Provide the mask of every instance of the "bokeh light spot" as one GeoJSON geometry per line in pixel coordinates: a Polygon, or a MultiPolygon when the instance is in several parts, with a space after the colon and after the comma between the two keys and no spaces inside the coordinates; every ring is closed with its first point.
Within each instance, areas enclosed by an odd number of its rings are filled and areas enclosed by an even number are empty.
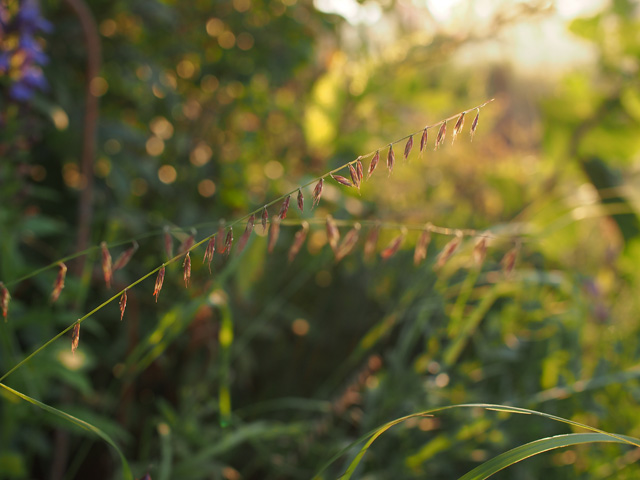
{"type": "Polygon", "coordinates": [[[278,179],[282,176],[284,172],[284,168],[280,162],[273,160],[268,162],[264,167],[264,172],[267,177],[272,180],[278,179]]]}
{"type": "Polygon", "coordinates": [[[215,18],[210,18],[206,24],[206,28],[207,34],[212,37],[216,37],[221,34],[224,30],[224,24],[221,19],[215,18]]]}
{"type": "Polygon", "coordinates": [[[238,48],[244,51],[246,51],[252,48],[255,42],[253,36],[248,33],[244,32],[239,34],[237,38],[237,42],[238,48]]]}
{"type": "Polygon", "coordinates": [[[218,42],[221,48],[226,49],[231,49],[235,45],[236,39],[233,33],[229,31],[225,31],[218,36],[218,42]]]}
{"type": "Polygon", "coordinates": [[[148,184],[145,179],[141,178],[134,178],[131,183],[131,190],[132,194],[139,197],[145,195],[148,190],[148,184]]]}
{"type": "Polygon", "coordinates": [[[207,198],[213,196],[216,191],[216,185],[212,180],[208,179],[203,179],[205,180],[200,181],[198,185],[198,191],[200,195],[207,198]]]}
{"type": "Polygon", "coordinates": [[[291,328],[294,334],[298,336],[305,336],[309,332],[310,326],[307,320],[299,318],[292,322],[291,328]]]}
{"type": "Polygon", "coordinates": [[[152,136],[147,140],[146,145],[146,150],[149,155],[153,156],[157,156],[161,154],[164,150],[164,143],[162,139],[155,136],[152,136]]]}
{"type": "Polygon", "coordinates": [[[169,165],[162,165],[158,170],[158,177],[160,181],[166,184],[170,184],[174,182],[177,178],[177,174],[176,170],[173,166],[169,165]]]}
{"type": "Polygon", "coordinates": [[[209,162],[213,153],[211,148],[205,142],[201,142],[191,151],[190,158],[190,162],[195,166],[202,166],[209,162]]]}
{"type": "Polygon", "coordinates": [[[93,96],[99,97],[105,94],[108,90],[108,84],[106,80],[101,77],[94,77],[90,83],[90,91],[93,96]]]}

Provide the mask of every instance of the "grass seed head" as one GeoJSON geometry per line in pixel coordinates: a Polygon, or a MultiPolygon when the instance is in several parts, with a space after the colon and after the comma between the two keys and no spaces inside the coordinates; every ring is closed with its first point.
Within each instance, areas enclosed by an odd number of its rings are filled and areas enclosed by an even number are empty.
{"type": "Polygon", "coordinates": [[[416,244],[414,252],[414,265],[418,266],[426,259],[427,251],[429,245],[431,240],[431,231],[427,228],[421,232],[421,233],[416,244]]]}
{"type": "Polygon", "coordinates": [[[62,261],[58,264],[59,268],[58,274],[54,283],[54,288],[51,295],[51,301],[55,303],[58,299],[62,290],[63,290],[67,269],[66,265],[62,261]]]}
{"type": "Polygon", "coordinates": [[[278,215],[281,220],[284,220],[286,217],[288,212],[290,201],[290,195],[287,195],[287,196],[284,200],[280,210],[279,215],[278,215]]]}
{"type": "Polygon", "coordinates": [[[356,168],[351,164],[348,165],[348,166],[352,182],[355,187],[360,191],[360,179],[357,172],[356,168]]]}
{"type": "Polygon", "coordinates": [[[516,262],[518,254],[519,249],[518,245],[510,250],[506,253],[501,261],[501,264],[505,277],[509,278],[512,276],[513,272],[516,262]]]}
{"type": "Polygon", "coordinates": [[[323,182],[324,184],[323,178],[321,178],[316,185],[313,192],[313,203],[312,208],[316,207],[318,204],[320,200],[322,194],[323,186],[323,182]]]}
{"type": "Polygon", "coordinates": [[[261,219],[263,230],[263,232],[266,232],[267,226],[267,222],[269,217],[268,212],[266,206],[263,209],[262,216],[261,214],[261,219]]]}
{"type": "Polygon", "coordinates": [[[251,215],[247,223],[245,230],[238,243],[237,250],[238,254],[242,252],[248,241],[253,230],[255,221],[255,215],[251,215]]]}
{"type": "Polygon", "coordinates": [[[452,133],[452,146],[455,141],[457,136],[463,128],[465,116],[465,112],[461,113],[457,120],[452,133]]]}
{"type": "Polygon", "coordinates": [[[364,256],[365,260],[370,260],[374,256],[376,248],[380,230],[380,225],[375,225],[369,231],[365,240],[364,249],[364,256]]]}
{"type": "Polygon", "coordinates": [[[356,172],[358,176],[359,182],[360,185],[364,178],[363,168],[363,165],[360,157],[359,156],[356,162],[356,172]]]}
{"type": "Polygon", "coordinates": [[[299,187],[297,195],[297,205],[300,211],[303,212],[304,210],[304,197],[301,189],[299,187]]]}
{"type": "Polygon", "coordinates": [[[380,254],[382,259],[385,260],[392,256],[398,251],[404,240],[406,235],[406,231],[403,231],[389,243],[387,247],[380,254]]]}
{"type": "Polygon", "coordinates": [[[73,327],[71,348],[73,355],[77,349],[79,344],[80,332],[80,324],[78,321],[73,327]]]}
{"type": "Polygon", "coordinates": [[[272,253],[278,240],[280,227],[280,222],[277,218],[271,222],[269,231],[268,248],[268,253],[272,253]]]}
{"type": "Polygon", "coordinates": [[[471,141],[472,141],[478,125],[479,117],[480,110],[478,108],[477,111],[476,116],[475,116],[471,126],[470,133],[471,141]]]}
{"type": "Polygon", "coordinates": [[[410,136],[405,145],[404,153],[404,157],[405,161],[407,160],[410,153],[412,149],[413,145],[413,136],[410,136]]]}
{"type": "Polygon", "coordinates": [[[121,316],[121,320],[122,322],[123,318],[127,303],[127,292],[125,289],[123,293],[121,296],[119,301],[119,305],[121,316]]]}
{"type": "Polygon", "coordinates": [[[191,234],[183,241],[178,249],[178,255],[183,254],[188,251],[192,248],[195,242],[195,230],[193,230],[191,234]]]}
{"type": "Polygon", "coordinates": [[[293,242],[289,250],[288,255],[288,260],[290,264],[298,254],[306,239],[309,228],[309,224],[305,221],[303,221],[301,229],[295,234],[293,242]]]}
{"type": "Polygon", "coordinates": [[[101,250],[102,266],[105,283],[108,289],[110,287],[112,276],[112,259],[109,250],[108,250],[106,242],[102,241],[101,244],[101,250]]]}
{"type": "Polygon", "coordinates": [[[445,264],[455,252],[460,244],[463,236],[459,234],[451,240],[446,244],[439,256],[438,260],[436,264],[436,269],[442,268],[445,264]]]}
{"type": "Polygon", "coordinates": [[[155,298],[157,304],[158,297],[163,285],[165,274],[165,268],[164,263],[158,272],[156,280],[153,294],[155,298]]]}
{"type": "Polygon", "coordinates": [[[484,263],[486,257],[487,249],[487,237],[481,237],[476,243],[473,250],[472,255],[475,265],[479,267],[484,263]]]}
{"type": "Polygon", "coordinates": [[[168,259],[173,258],[173,238],[171,234],[168,226],[164,226],[164,246],[167,257],[168,259]]]}
{"type": "Polygon", "coordinates": [[[387,159],[387,167],[389,171],[389,175],[391,174],[395,163],[395,153],[394,153],[392,144],[389,144],[389,149],[387,159]]]}
{"type": "Polygon", "coordinates": [[[336,262],[338,262],[348,255],[352,251],[356,244],[359,238],[359,234],[361,227],[359,223],[356,223],[352,229],[346,234],[343,240],[338,247],[335,256],[336,262]]]}
{"type": "Polygon", "coordinates": [[[379,161],[380,155],[379,151],[380,150],[376,151],[371,161],[368,171],[367,179],[371,176],[377,165],[379,161]]]}
{"type": "Polygon", "coordinates": [[[339,183],[345,186],[350,187],[354,185],[345,177],[340,175],[335,175],[331,172],[331,177],[339,183]]]}
{"type": "Polygon", "coordinates": [[[230,253],[233,241],[233,229],[230,227],[228,230],[227,237],[226,235],[225,241],[224,252],[228,258],[230,253]]]}
{"type": "Polygon", "coordinates": [[[326,220],[326,224],[327,240],[335,255],[337,253],[337,249],[340,238],[340,234],[336,224],[332,216],[328,215],[326,220]]]}
{"type": "Polygon", "coordinates": [[[187,252],[183,263],[183,270],[184,268],[183,276],[185,284],[185,287],[189,288],[188,287],[190,282],[191,272],[191,265],[190,252],[187,252]]]}
{"type": "Polygon", "coordinates": [[[8,290],[1,281],[0,284],[0,306],[5,322],[7,321],[8,312],[9,304],[11,297],[8,290]]]}
{"type": "Polygon", "coordinates": [[[138,243],[134,241],[132,246],[125,251],[120,254],[114,263],[112,268],[113,272],[114,272],[123,268],[127,265],[130,260],[139,247],[138,243]]]}
{"type": "Polygon", "coordinates": [[[446,134],[446,127],[447,123],[446,121],[441,124],[441,125],[436,138],[434,150],[436,150],[444,143],[446,134]]]}
{"type": "Polygon", "coordinates": [[[209,271],[211,274],[211,262],[212,262],[215,251],[215,235],[211,237],[207,245],[203,259],[203,264],[208,261],[208,265],[209,271]]]}
{"type": "Polygon", "coordinates": [[[425,127],[422,134],[420,144],[420,155],[422,155],[424,151],[428,141],[428,128],[425,127]]]}

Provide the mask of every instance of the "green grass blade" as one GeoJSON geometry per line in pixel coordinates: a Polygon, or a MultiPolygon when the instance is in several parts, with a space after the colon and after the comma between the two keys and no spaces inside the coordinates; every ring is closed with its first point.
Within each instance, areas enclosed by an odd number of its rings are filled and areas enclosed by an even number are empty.
{"type": "MultiPolygon", "coordinates": [[[[628,443],[605,434],[595,433],[576,433],[555,436],[541,439],[525,444],[503,453],[480,465],[460,478],[459,480],[483,480],[504,469],[516,463],[538,454],[555,449],[561,448],[574,445],[598,442],[607,442],[628,443]]],[[[629,436],[627,440],[633,440],[629,436]]]]}
{"type": "Polygon", "coordinates": [[[9,387],[4,384],[0,383],[0,387],[19,398],[32,404],[71,423],[98,436],[115,449],[119,456],[122,464],[123,476],[124,480],[133,480],[133,476],[128,463],[123,453],[114,441],[105,432],[91,424],[67,413],[50,406],[26,395],[9,387]]]}
{"type": "Polygon", "coordinates": [[[520,414],[533,415],[542,417],[576,427],[582,428],[605,436],[613,441],[628,444],[633,446],[640,447],[640,439],[606,432],[593,427],[560,417],[533,410],[523,408],[490,404],[460,404],[441,407],[405,416],[387,423],[373,430],[339,452],[328,462],[327,462],[313,478],[322,478],[321,475],[330,465],[355,445],[367,439],[367,441],[362,447],[345,472],[340,478],[346,480],[350,479],[353,473],[369,448],[376,439],[393,426],[398,424],[408,419],[423,416],[427,416],[448,410],[464,408],[481,408],[486,410],[520,414]]]}

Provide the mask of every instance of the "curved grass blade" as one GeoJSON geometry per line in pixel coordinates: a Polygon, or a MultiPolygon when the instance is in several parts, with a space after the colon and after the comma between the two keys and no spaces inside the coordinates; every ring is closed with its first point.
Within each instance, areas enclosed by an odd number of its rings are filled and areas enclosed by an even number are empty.
{"type": "Polygon", "coordinates": [[[448,410],[463,408],[481,408],[486,410],[538,416],[588,430],[605,436],[613,441],[630,445],[640,447],[640,439],[606,432],[590,426],[564,418],[538,411],[517,407],[489,404],[457,404],[428,410],[401,417],[385,424],[364,435],[354,442],[344,448],[328,461],[313,478],[319,478],[322,473],[334,462],[354,446],[366,440],[367,440],[340,479],[350,479],[362,459],[369,448],[377,438],[392,427],[411,418],[428,416],[448,410]]]}
{"type": "Polygon", "coordinates": [[[123,476],[126,480],[133,480],[133,476],[128,463],[123,453],[114,441],[105,432],[91,424],[67,413],[50,406],[26,395],[9,387],[4,384],[0,383],[0,387],[20,398],[75,425],[83,429],[93,433],[99,437],[115,449],[119,456],[122,464],[123,476]]]}
{"type": "MultiPolygon", "coordinates": [[[[597,442],[607,442],[628,443],[614,438],[609,435],[597,433],[575,433],[555,436],[541,439],[522,445],[503,453],[480,465],[458,479],[460,480],[483,480],[504,469],[514,464],[538,454],[552,450],[569,446],[597,442]]],[[[620,436],[631,441],[634,440],[630,437],[620,436]]]]}

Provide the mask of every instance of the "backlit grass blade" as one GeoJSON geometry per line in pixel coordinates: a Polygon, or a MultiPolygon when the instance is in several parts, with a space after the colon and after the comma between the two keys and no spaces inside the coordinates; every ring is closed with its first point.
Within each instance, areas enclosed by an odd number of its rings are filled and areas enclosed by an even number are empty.
{"type": "Polygon", "coordinates": [[[126,480],[133,480],[133,476],[128,463],[123,453],[114,441],[105,432],[91,424],[67,413],[50,406],[26,395],[9,387],[4,384],[0,383],[0,387],[19,398],[28,402],[71,423],[93,433],[102,439],[114,448],[118,454],[122,463],[123,477],[126,480]]]}
{"type": "MultiPolygon", "coordinates": [[[[555,436],[541,439],[525,444],[503,453],[480,465],[460,478],[459,480],[483,480],[504,469],[516,463],[538,454],[548,451],[569,446],[597,442],[606,442],[629,443],[606,434],[594,433],[575,433],[555,436]]],[[[621,436],[631,442],[636,441],[630,437],[625,437],[621,436]]]]}

